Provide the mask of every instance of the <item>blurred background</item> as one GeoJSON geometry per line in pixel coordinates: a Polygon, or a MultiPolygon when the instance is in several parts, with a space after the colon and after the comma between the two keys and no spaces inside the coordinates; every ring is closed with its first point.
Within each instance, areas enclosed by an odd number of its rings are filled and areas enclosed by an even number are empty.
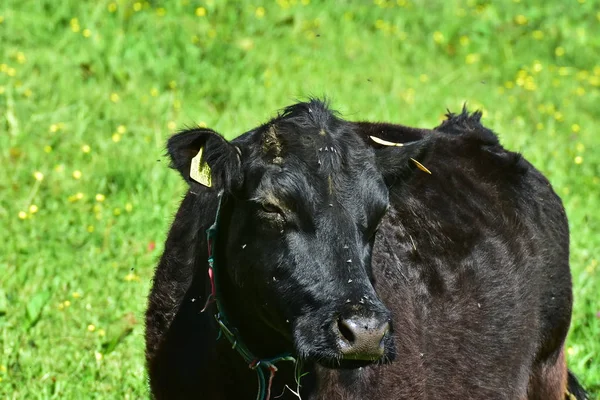
{"type": "Polygon", "coordinates": [[[329,97],[333,107],[349,120],[379,120],[431,128],[440,123],[446,110],[459,111],[464,103],[483,112],[483,123],[498,133],[505,147],[520,152],[547,176],[564,202],[570,219],[575,307],[567,349],[569,365],[594,395],[600,394],[600,266],[600,141],[597,129],[600,118],[600,8],[595,0],[511,0],[501,1],[466,0],[328,1],[304,0],[252,1],[2,0],[0,12],[0,399],[147,398],[143,350],[143,315],[152,274],[170,223],[186,187],[164,157],[165,140],[176,130],[195,125],[208,126],[231,138],[273,117],[278,110],[310,95],[329,97]]]}

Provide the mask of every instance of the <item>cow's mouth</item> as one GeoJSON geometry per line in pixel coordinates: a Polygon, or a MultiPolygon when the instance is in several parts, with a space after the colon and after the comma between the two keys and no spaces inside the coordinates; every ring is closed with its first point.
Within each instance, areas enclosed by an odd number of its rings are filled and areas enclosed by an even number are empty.
{"type": "Polygon", "coordinates": [[[382,357],[376,360],[363,360],[341,359],[320,359],[317,363],[324,367],[331,369],[356,369],[365,367],[373,365],[380,365],[388,363],[391,361],[388,357],[382,357]]]}

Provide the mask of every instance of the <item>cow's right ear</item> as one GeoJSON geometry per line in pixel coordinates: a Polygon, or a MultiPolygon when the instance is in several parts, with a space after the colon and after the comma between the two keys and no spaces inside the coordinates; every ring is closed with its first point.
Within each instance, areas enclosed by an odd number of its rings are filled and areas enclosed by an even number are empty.
{"type": "Polygon", "coordinates": [[[203,128],[197,128],[180,132],[172,136],[167,142],[167,150],[171,160],[171,167],[177,169],[192,189],[200,187],[207,187],[216,190],[232,191],[238,189],[242,183],[241,160],[241,152],[239,148],[228,141],[215,131],[203,128]]]}
{"type": "Polygon", "coordinates": [[[418,170],[429,174],[433,173],[422,163],[427,157],[433,144],[434,132],[426,129],[412,128],[401,125],[384,123],[358,122],[354,124],[358,132],[368,146],[374,148],[378,167],[387,182],[393,182],[399,179],[405,179],[418,170]]]}

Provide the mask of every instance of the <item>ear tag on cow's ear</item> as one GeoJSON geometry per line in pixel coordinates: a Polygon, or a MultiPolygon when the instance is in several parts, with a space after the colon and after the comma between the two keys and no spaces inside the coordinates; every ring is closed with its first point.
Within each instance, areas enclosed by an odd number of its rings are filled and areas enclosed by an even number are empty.
{"type": "Polygon", "coordinates": [[[211,169],[204,159],[203,156],[203,148],[201,147],[199,151],[195,157],[191,161],[190,174],[190,178],[199,183],[207,187],[212,187],[212,180],[211,169]]]}
{"type": "Polygon", "coordinates": [[[431,175],[432,174],[430,170],[418,161],[412,158],[409,159],[416,165],[418,169],[431,175]]]}
{"type": "Polygon", "coordinates": [[[403,143],[399,143],[387,141],[377,137],[373,136],[369,136],[372,141],[381,145],[393,147],[403,147],[404,145],[403,143]]]}

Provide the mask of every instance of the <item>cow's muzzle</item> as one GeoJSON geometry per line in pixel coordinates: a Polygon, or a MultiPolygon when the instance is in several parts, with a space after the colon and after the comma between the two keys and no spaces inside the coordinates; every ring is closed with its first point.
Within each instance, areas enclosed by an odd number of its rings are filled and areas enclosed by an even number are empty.
{"type": "Polygon", "coordinates": [[[339,318],[333,328],[337,337],[337,342],[343,359],[352,360],[371,361],[375,361],[383,357],[385,350],[385,342],[390,330],[389,316],[385,315],[377,315],[368,317],[360,316],[352,316],[348,318],[339,318]]]}

